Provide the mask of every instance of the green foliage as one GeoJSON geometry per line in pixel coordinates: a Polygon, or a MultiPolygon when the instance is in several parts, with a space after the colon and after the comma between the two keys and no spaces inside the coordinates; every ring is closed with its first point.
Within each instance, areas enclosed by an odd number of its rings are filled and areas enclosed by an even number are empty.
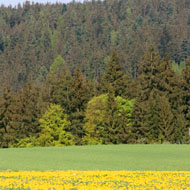
{"type": "Polygon", "coordinates": [[[106,110],[107,96],[108,95],[104,94],[97,97],[93,97],[88,103],[85,116],[85,122],[86,120],[84,127],[85,132],[85,136],[83,138],[83,143],[86,144],[101,144],[103,143],[103,139],[102,134],[104,131],[105,124],[106,110]]]}
{"type": "Polygon", "coordinates": [[[189,106],[189,61],[187,61],[190,56],[189,27],[189,10],[190,6],[182,1],[162,1],[158,0],[136,1],[130,0],[112,1],[104,1],[85,1],[81,3],[73,2],[67,5],[63,4],[50,5],[25,3],[23,7],[13,8],[0,7],[0,64],[0,147],[7,147],[13,146],[18,147],[43,145],[44,146],[70,144],[82,145],[82,141],[89,144],[128,143],[166,143],[189,143],[188,129],[190,121],[189,106]],[[49,126],[53,120],[55,126],[47,127],[40,127],[39,118],[43,118],[42,113],[46,113],[49,104],[60,105],[64,110],[63,115],[67,114],[69,123],[65,128],[60,126],[56,128],[55,118],[49,118],[49,126]],[[10,84],[10,88],[2,89],[5,83],[10,84]],[[150,44],[155,45],[146,52],[150,44]],[[117,52],[110,54],[117,46],[117,52]],[[135,98],[135,103],[130,101],[135,98]]]}
{"type": "Polygon", "coordinates": [[[181,49],[180,56],[181,61],[186,61],[186,59],[190,57],[190,46],[189,42],[186,38],[182,41],[181,45],[181,49]]]}
{"type": "Polygon", "coordinates": [[[147,123],[149,123],[149,128],[150,132],[147,131],[147,137],[149,140],[149,142],[157,142],[161,143],[168,142],[173,142],[174,138],[175,121],[174,114],[173,114],[167,97],[163,95],[164,96],[155,95],[151,95],[148,107],[148,118],[147,123]]]}
{"type": "Polygon", "coordinates": [[[120,41],[120,37],[118,32],[116,31],[112,31],[111,34],[111,44],[114,46],[119,45],[120,41]]]}
{"type": "Polygon", "coordinates": [[[57,37],[58,33],[56,29],[51,35],[51,48],[54,49],[55,49],[57,41],[57,37]]]}
{"type": "Polygon", "coordinates": [[[42,103],[40,98],[38,89],[34,87],[29,83],[27,84],[26,84],[23,90],[15,97],[15,101],[12,105],[12,125],[15,130],[15,137],[17,141],[27,138],[30,136],[35,136],[39,134],[40,130],[39,125],[39,121],[38,121],[41,115],[42,108],[41,107],[42,103]]]}
{"type": "Polygon", "coordinates": [[[23,148],[28,147],[26,148],[32,147],[36,147],[40,146],[40,145],[37,138],[35,136],[31,136],[31,137],[21,139],[15,144],[11,145],[11,148],[23,148]]]}
{"type": "Polygon", "coordinates": [[[88,103],[86,111],[85,120],[86,121],[84,127],[85,132],[85,136],[83,138],[83,143],[87,144],[91,144],[114,143],[115,138],[115,142],[122,143],[126,143],[131,132],[130,128],[132,123],[131,122],[132,115],[134,102],[133,100],[126,100],[119,96],[115,98],[116,107],[116,111],[115,109],[113,115],[109,115],[110,108],[109,110],[109,97],[107,94],[103,94],[97,97],[93,97],[88,103]],[[115,137],[110,136],[113,131],[115,137]],[[112,125],[114,123],[117,125],[112,125]],[[107,119],[109,118],[110,120],[107,119]],[[115,129],[113,128],[116,127],[115,129]]]}
{"type": "Polygon", "coordinates": [[[107,66],[106,73],[104,77],[105,89],[106,87],[105,91],[109,93],[113,93],[115,97],[119,96],[124,97],[129,97],[130,92],[129,87],[130,89],[130,80],[128,76],[124,71],[119,60],[119,58],[116,53],[117,52],[112,52],[112,54],[110,58],[108,56],[107,60],[108,60],[107,66]]]}
{"type": "Polygon", "coordinates": [[[184,117],[186,122],[185,123],[185,127],[183,132],[183,136],[185,137],[188,142],[190,138],[190,137],[187,137],[189,128],[190,128],[190,88],[189,90],[190,84],[190,62],[189,58],[186,62],[186,67],[183,69],[182,74],[182,90],[180,96],[180,97],[182,101],[181,104],[182,104],[181,108],[182,107],[181,111],[182,111],[184,117]]]}
{"type": "Polygon", "coordinates": [[[72,112],[69,116],[69,120],[71,121],[71,125],[70,130],[71,130],[77,144],[81,144],[82,143],[81,141],[84,134],[84,128],[83,130],[84,120],[84,114],[86,107],[87,104],[93,93],[93,91],[90,87],[88,80],[86,80],[82,74],[79,69],[76,69],[74,73],[73,80],[72,79],[73,83],[71,90],[71,95],[72,93],[71,99],[71,103],[70,107],[72,108],[72,112]]]}
{"type": "Polygon", "coordinates": [[[38,140],[40,145],[43,146],[55,146],[68,145],[72,145],[74,144],[72,135],[68,132],[66,130],[68,127],[70,123],[67,119],[67,115],[65,114],[63,109],[59,105],[51,104],[47,110],[39,121],[40,122],[41,132],[38,140]]]}
{"type": "Polygon", "coordinates": [[[50,73],[53,73],[58,75],[59,76],[62,71],[63,73],[64,69],[65,62],[64,59],[59,55],[58,55],[51,66],[50,67],[50,73]]]}
{"type": "Polygon", "coordinates": [[[185,62],[180,62],[180,64],[179,64],[175,62],[173,62],[172,65],[173,70],[174,70],[177,75],[181,75],[182,72],[185,67],[185,62]]]}
{"type": "Polygon", "coordinates": [[[117,99],[116,100],[118,108],[118,116],[121,117],[122,117],[122,113],[124,113],[126,117],[127,122],[127,126],[130,126],[131,125],[133,109],[135,100],[134,102],[134,100],[127,100],[119,96],[115,98],[117,99]]]}
{"type": "Polygon", "coordinates": [[[126,14],[129,19],[132,13],[130,8],[127,8],[126,13],[126,14]]]}
{"type": "Polygon", "coordinates": [[[97,79],[102,71],[104,71],[106,66],[103,61],[105,57],[109,56],[114,47],[117,47],[118,57],[120,58],[122,66],[129,72],[130,76],[137,76],[137,64],[146,51],[148,46],[152,43],[158,49],[162,58],[167,53],[173,61],[179,62],[184,61],[184,39],[189,39],[188,32],[189,30],[188,25],[190,16],[189,6],[185,3],[181,2],[176,4],[175,0],[160,2],[160,0],[153,2],[149,0],[145,2],[141,1],[94,1],[90,2],[86,1],[80,4],[76,2],[71,3],[71,5],[61,4],[52,5],[44,4],[32,4],[28,3],[24,6],[16,9],[3,7],[0,8],[0,24],[1,28],[0,37],[0,60],[1,64],[0,73],[0,80],[4,83],[8,81],[15,91],[23,87],[25,82],[38,79],[41,83],[42,79],[38,78],[40,67],[49,68],[54,59],[58,55],[62,55],[72,71],[72,75],[77,66],[83,71],[84,75],[92,79],[97,79]],[[7,77],[4,76],[4,70],[7,74],[7,77]],[[179,15],[177,10],[181,10],[179,15]]]}
{"type": "MultiPolygon", "coordinates": [[[[179,97],[180,89],[178,81],[179,80],[173,71],[171,63],[167,57],[161,59],[154,49],[151,47],[148,53],[145,55],[144,60],[139,66],[140,76],[139,74],[138,83],[139,88],[138,90],[139,94],[135,105],[135,109],[133,117],[133,123],[134,129],[133,133],[138,143],[138,139],[146,138],[146,143],[153,143],[157,142],[164,143],[164,141],[175,142],[174,137],[176,132],[175,128],[181,128],[181,132],[183,127],[183,126],[176,126],[177,121],[180,111],[180,101],[179,97]]],[[[179,134],[179,130],[177,133],[179,134]]]]}
{"type": "Polygon", "coordinates": [[[3,93],[1,98],[0,101],[0,147],[5,148],[7,148],[11,146],[11,144],[15,142],[15,135],[14,137],[15,131],[12,125],[12,107],[13,101],[14,101],[11,93],[10,88],[8,85],[4,85],[3,93]]]}

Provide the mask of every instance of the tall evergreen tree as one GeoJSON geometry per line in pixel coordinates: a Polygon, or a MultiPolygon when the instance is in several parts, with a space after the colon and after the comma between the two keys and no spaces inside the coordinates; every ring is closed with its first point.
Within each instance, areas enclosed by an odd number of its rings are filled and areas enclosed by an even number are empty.
{"type": "Polygon", "coordinates": [[[61,73],[60,77],[56,76],[58,75],[51,74],[48,76],[45,82],[45,86],[42,93],[43,95],[43,99],[47,104],[48,105],[50,103],[54,104],[58,104],[62,106],[65,110],[65,112],[69,114],[73,111],[72,98],[72,93],[73,79],[69,70],[67,68],[67,70],[61,73]]]}
{"type": "Polygon", "coordinates": [[[72,81],[73,79],[73,85],[71,90],[72,94],[71,100],[72,104],[71,103],[72,108],[71,113],[69,116],[69,120],[71,121],[71,128],[70,130],[74,137],[77,144],[81,144],[82,142],[82,138],[84,134],[83,126],[84,122],[84,112],[86,108],[87,103],[91,97],[92,92],[90,92],[90,89],[88,85],[87,81],[83,76],[79,69],[76,69],[72,81]]]}
{"type": "Polygon", "coordinates": [[[157,142],[169,141],[173,142],[173,138],[168,139],[167,135],[171,129],[172,134],[169,135],[174,137],[175,129],[174,122],[177,117],[177,112],[173,111],[176,110],[178,106],[178,102],[176,102],[178,95],[178,85],[174,71],[172,70],[171,63],[166,55],[162,61],[159,56],[152,47],[151,47],[148,53],[145,55],[144,60],[139,66],[140,75],[138,79],[139,83],[138,95],[135,108],[134,115],[134,133],[137,139],[144,139],[147,143],[156,141],[157,142]],[[168,121],[167,126],[163,126],[165,118],[164,117],[164,110],[167,110],[168,114],[168,121]],[[159,136],[161,129],[163,130],[165,135],[162,137],[159,136]],[[165,102],[165,106],[160,101],[165,102]],[[169,122],[169,118],[171,118],[171,122],[169,122]],[[161,141],[158,139],[161,138],[161,141]],[[147,134],[151,134],[150,136],[147,134]]]}
{"type": "Polygon", "coordinates": [[[151,128],[152,129],[151,132],[151,136],[153,136],[153,139],[148,139],[151,140],[149,141],[162,143],[167,142],[173,142],[174,138],[175,125],[175,118],[172,112],[172,111],[168,98],[164,95],[161,96],[157,94],[153,97],[151,97],[152,99],[153,100],[149,101],[151,103],[151,107],[149,110],[149,122],[151,121],[150,129],[151,128]],[[153,102],[153,106],[152,104],[153,102]]]}
{"type": "Polygon", "coordinates": [[[127,74],[127,73],[124,72],[124,70],[121,65],[118,57],[116,53],[117,52],[112,52],[112,54],[109,61],[107,65],[106,73],[104,77],[105,86],[106,90],[108,93],[113,92],[113,94],[115,97],[119,96],[124,97],[128,97],[130,96],[129,89],[130,84],[130,80],[127,74]]]}
{"type": "Polygon", "coordinates": [[[161,34],[160,41],[160,47],[159,45],[160,53],[161,57],[164,57],[165,56],[167,52],[169,52],[171,37],[166,26],[166,24],[163,29],[162,36],[161,34]]]}
{"type": "Polygon", "coordinates": [[[13,109],[12,124],[16,129],[16,134],[17,142],[18,142],[22,139],[27,138],[33,136],[38,136],[40,132],[39,123],[39,119],[41,115],[41,110],[42,108],[40,102],[39,90],[32,87],[30,83],[26,84],[23,90],[17,95],[15,104],[14,105],[13,109]]]}
{"type": "Polygon", "coordinates": [[[187,58],[190,58],[190,46],[188,41],[186,38],[182,41],[180,55],[180,60],[181,62],[185,62],[187,58]]]}
{"type": "Polygon", "coordinates": [[[10,88],[8,85],[4,85],[2,97],[0,99],[0,147],[5,148],[6,148],[10,147],[13,142],[14,144],[15,136],[15,129],[13,128],[12,121],[12,105],[14,101],[13,96],[11,93],[10,88]]]}
{"type": "Polygon", "coordinates": [[[182,74],[182,93],[181,91],[182,99],[182,112],[184,115],[186,122],[184,134],[185,138],[186,136],[186,141],[189,141],[190,137],[188,137],[188,131],[190,127],[190,61],[189,58],[186,62],[186,66],[183,71],[182,74]]]}

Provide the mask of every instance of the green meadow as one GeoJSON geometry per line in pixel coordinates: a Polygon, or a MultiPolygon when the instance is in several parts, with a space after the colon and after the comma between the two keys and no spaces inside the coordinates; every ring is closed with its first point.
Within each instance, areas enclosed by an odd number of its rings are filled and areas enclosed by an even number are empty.
{"type": "Polygon", "coordinates": [[[76,146],[58,147],[36,148],[26,148],[0,149],[0,171],[10,170],[13,171],[29,171],[34,170],[43,171],[68,170],[107,170],[111,171],[118,170],[125,170],[134,171],[138,170],[145,171],[190,171],[190,145],[98,145],[94,146],[76,146]]]}

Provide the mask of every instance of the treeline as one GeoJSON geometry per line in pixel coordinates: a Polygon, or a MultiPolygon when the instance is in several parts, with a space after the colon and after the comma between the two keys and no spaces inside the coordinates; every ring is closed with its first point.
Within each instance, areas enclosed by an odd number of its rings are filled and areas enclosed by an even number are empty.
{"type": "Polygon", "coordinates": [[[115,51],[109,58],[105,73],[95,81],[91,80],[84,76],[80,70],[76,69],[73,76],[63,58],[59,56],[55,59],[45,80],[41,86],[28,82],[23,89],[16,93],[10,90],[10,85],[4,85],[2,97],[0,99],[0,147],[21,147],[44,146],[80,145],[91,144],[106,144],[149,143],[189,143],[190,139],[188,132],[190,125],[190,60],[186,61],[185,68],[179,73],[175,72],[168,57],[161,58],[158,53],[153,47],[150,47],[148,52],[144,56],[143,60],[139,64],[138,70],[139,76],[135,79],[131,79],[128,74],[123,68],[115,51]]]}
{"type": "Polygon", "coordinates": [[[112,51],[116,49],[122,65],[131,77],[135,78],[138,74],[137,65],[151,44],[157,49],[162,59],[167,51],[170,60],[174,63],[176,69],[183,68],[185,60],[190,56],[190,0],[184,0],[111,0],[97,1],[93,0],[82,3],[73,2],[68,4],[31,4],[27,2],[22,5],[18,4],[17,8],[0,6],[0,77],[1,87],[4,83],[8,82],[14,91],[18,91],[23,88],[26,82],[33,81],[40,83],[45,80],[50,70],[50,66],[57,56],[61,55],[64,59],[73,76],[76,69],[78,67],[86,78],[97,80],[105,71],[107,62],[112,51]]]}
{"type": "Polygon", "coordinates": [[[73,2],[68,4],[31,4],[27,2],[16,7],[0,7],[0,147],[52,146],[71,145],[98,144],[141,143],[189,143],[188,129],[190,128],[190,44],[190,0],[111,0],[97,1],[93,0],[82,3],[73,2]]]}

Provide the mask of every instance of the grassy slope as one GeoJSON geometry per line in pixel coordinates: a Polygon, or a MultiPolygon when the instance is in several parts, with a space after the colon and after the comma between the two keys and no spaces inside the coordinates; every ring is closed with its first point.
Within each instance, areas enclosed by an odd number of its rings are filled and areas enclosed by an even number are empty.
{"type": "Polygon", "coordinates": [[[82,146],[46,148],[36,148],[14,149],[0,149],[0,170],[15,170],[13,171],[22,170],[42,170],[40,171],[49,170],[142,170],[142,171],[146,170],[155,171],[159,170],[166,171],[174,171],[178,170],[183,171],[190,171],[190,145],[101,145],[103,146],[97,145],[99,146],[82,146]]]}

